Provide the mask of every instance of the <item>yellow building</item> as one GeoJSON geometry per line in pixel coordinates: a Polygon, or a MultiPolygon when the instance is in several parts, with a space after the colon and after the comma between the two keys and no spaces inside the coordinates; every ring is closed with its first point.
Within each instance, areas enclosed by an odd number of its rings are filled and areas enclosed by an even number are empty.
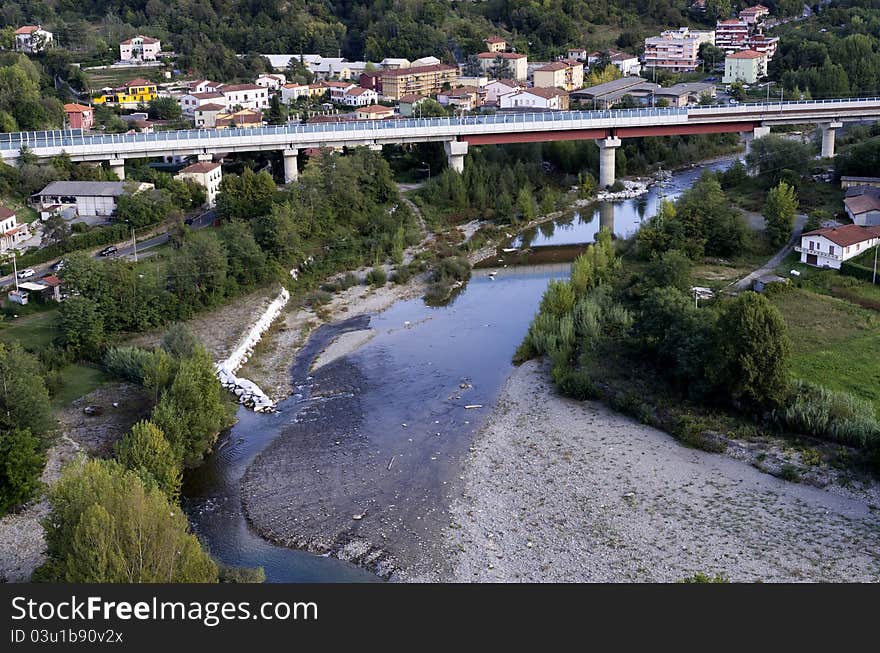
{"type": "Polygon", "coordinates": [[[157,89],[157,85],[141,78],[137,78],[128,82],[122,86],[115,89],[110,93],[106,93],[93,99],[94,104],[111,104],[118,105],[124,108],[135,108],[141,104],[145,104],[158,97],[157,89]]]}
{"type": "Polygon", "coordinates": [[[577,90],[583,87],[584,77],[584,68],[581,62],[570,60],[563,60],[548,64],[537,69],[533,73],[533,82],[535,87],[552,88],[556,87],[569,91],[577,90]]]}

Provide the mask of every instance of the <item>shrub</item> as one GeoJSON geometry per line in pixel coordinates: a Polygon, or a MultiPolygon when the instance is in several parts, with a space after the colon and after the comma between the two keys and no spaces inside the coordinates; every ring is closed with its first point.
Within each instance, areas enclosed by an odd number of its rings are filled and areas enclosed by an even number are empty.
{"type": "Polygon", "coordinates": [[[600,392],[587,373],[582,370],[569,369],[562,375],[557,384],[561,393],[569,397],[580,400],[596,399],[600,397],[600,392]]]}
{"type": "Polygon", "coordinates": [[[686,414],[680,416],[674,425],[672,433],[674,437],[688,446],[714,453],[723,453],[726,449],[727,445],[722,439],[711,433],[709,425],[697,417],[686,414]]]}
{"type": "Polygon", "coordinates": [[[871,403],[845,392],[833,391],[821,386],[802,380],[794,381],[789,399],[785,406],[776,412],[776,418],[783,427],[793,431],[857,447],[880,444],[880,425],[871,403]]]}
{"type": "Polygon", "coordinates": [[[117,377],[136,384],[143,385],[146,371],[152,363],[153,353],[145,349],[135,347],[121,346],[109,349],[104,357],[104,366],[108,372],[117,377]]]}
{"type": "Polygon", "coordinates": [[[383,267],[373,267],[366,277],[366,281],[369,285],[378,286],[376,287],[384,286],[387,282],[387,273],[383,267]]]}

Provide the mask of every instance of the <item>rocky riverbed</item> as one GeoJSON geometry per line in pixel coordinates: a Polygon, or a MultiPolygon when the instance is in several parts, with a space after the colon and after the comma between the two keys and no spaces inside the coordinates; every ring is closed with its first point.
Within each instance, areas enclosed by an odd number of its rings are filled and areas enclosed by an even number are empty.
{"type": "MultiPolygon", "coordinates": [[[[440,580],[468,582],[576,582],[673,582],[697,573],[722,574],[733,581],[817,582],[880,581],[880,522],[876,506],[816,488],[780,480],[732,458],[683,447],[666,434],[622,416],[597,403],[568,400],[557,396],[539,362],[530,362],[517,369],[507,380],[494,412],[478,436],[466,462],[462,490],[451,506],[451,523],[445,530],[443,547],[451,563],[440,580]]],[[[436,580],[430,574],[418,580],[436,580]]]]}

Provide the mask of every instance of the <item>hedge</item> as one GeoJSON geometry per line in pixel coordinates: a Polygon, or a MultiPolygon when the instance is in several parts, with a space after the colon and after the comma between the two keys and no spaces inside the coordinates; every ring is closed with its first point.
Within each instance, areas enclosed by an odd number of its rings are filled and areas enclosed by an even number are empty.
{"type": "Polygon", "coordinates": [[[865,281],[872,282],[874,273],[873,267],[867,267],[850,261],[846,261],[841,264],[840,272],[845,275],[860,279],[865,281]]]}

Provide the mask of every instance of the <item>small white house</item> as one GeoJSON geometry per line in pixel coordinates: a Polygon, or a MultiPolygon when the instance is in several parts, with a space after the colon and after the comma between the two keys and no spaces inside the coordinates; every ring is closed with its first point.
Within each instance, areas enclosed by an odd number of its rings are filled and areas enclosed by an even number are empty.
{"type": "Polygon", "coordinates": [[[24,223],[20,225],[17,222],[17,217],[14,211],[4,206],[0,206],[0,252],[4,252],[24,240],[27,240],[30,236],[28,225],[24,223]]]}
{"type": "Polygon", "coordinates": [[[15,50],[29,54],[35,54],[43,51],[53,43],[53,33],[43,29],[40,25],[26,25],[15,30],[14,35],[14,44],[15,50]]]}
{"type": "Polygon", "coordinates": [[[499,105],[501,96],[507,95],[518,91],[524,88],[519,83],[511,79],[501,79],[491,81],[485,86],[486,94],[486,104],[499,105]]]}
{"type": "Polygon", "coordinates": [[[280,89],[280,94],[281,102],[285,104],[291,104],[302,97],[308,97],[310,93],[309,86],[304,84],[286,83],[280,89]]]}
{"type": "Polygon", "coordinates": [[[160,40],[142,35],[138,35],[130,39],[120,42],[120,61],[156,61],[161,51],[161,44],[160,40]]]}
{"type": "Polygon", "coordinates": [[[378,103],[379,96],[377,92],[371,89],[364,88],[357,86],[346,88],[341,99],[341,103],[347,106],[358,107],[367,106],[378,103]]]}
{"type": "Polygon", "coordinates": [[[196,110],[205,105],[212,104],[217,104],[221,105],[225,108],[227,106],[225,97],[222,93],[216,92],[200,92],[198,93],[187,93],[179,96],[178,100],[183,116],[190,119],[194,118],[196,110]]]}
{"type": "Polygon", "coordinates": [[[801,253],[801,262],[813,266],[840,269],[842,262],[860,255],[870,248],[880,244],[880,227],[864,227],[853,224],[820,229],[802,234],[800,245],[794,249],[801,253]]]}
{"type": "Polygon", "coordinates": [[[277,91],[287,82],[285,75],[281,74],[262,74],[256,78],[255,83],[257,85],[268,89],[271,91],[277,91]]]}
{"type": "Polygon", "coordinates": [[[205,188],[206,192],[206,206],[211,207],[215,205],[217,196],[222,178],[221,163],[200,161],[184,168],[177,173],[176,178],[183,180],[189,179],[205,188]]]}
{"type": "Polygon", "coordinates": [[[504,95],[500,97],[500,109],[528,109],[551,110],[566,110],[569,105],[569,97],[567,92],[556,88],[547,88],[533,87],[504,95]]]}
{"type": "Polygon", "coordinates": [[[231,109],[235,108],[255,110],[263,109],[269,107],[269,93],[266,88],[255,84],[240,84],[236,85],[224,85],[218,90],[224,97],[226,106],[231,109]]]}

